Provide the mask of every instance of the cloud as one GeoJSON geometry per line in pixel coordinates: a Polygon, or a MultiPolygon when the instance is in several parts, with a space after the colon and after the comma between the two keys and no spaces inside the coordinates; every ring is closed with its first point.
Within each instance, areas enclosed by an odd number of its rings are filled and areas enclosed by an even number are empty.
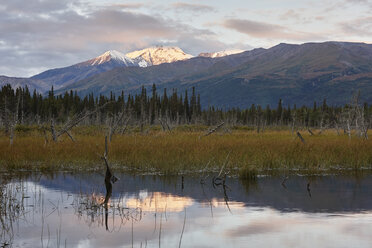
{"type": "Polygon", "coordinates": [[[208,5],[198,4],[194,4],[182,2],[172,3],[172,7],[177,10],[184,11],[201,12],[212,12],[216,11],[214,7],[208,5]]]}
{"type": "Polygon", "coordinates": [[[252,37],[258,38],[262,38],[284,40],[282,39],[289,40],[304,41],[318,39],[324,39],[324,37],[318,34],[314,34],[305,32],[298,31],[294,31],[288,28],[279,25],[242,19],[226,19],[221,25],[226,28],[232,29],[241,33],[246,34],[252,37]]]}
{"type": "Polygon", "coordinates": [[[269,24],[261,22],[251,21],[252,20],[232,19],[227,19],[223,24],[224,27],[233,29],[239,32],[247,34],[256,37],[267,37],[268,35],[273,36],[277,36],[283,33],[284,32],[284,28],[278,25],[269,24]]]}
{"type": "Polygon", "coordinates": [[[65,10],[67,5],[69,4],[73,4],[74,0],[50,0],[46,1],[38,0],[26,0],[28,1],[20,0],[4,0],[6,1],[2,1],[2,6],[7,13],[18,14],[24,15],[25,14],[32,13],[32,14],[61,11],[61,10],[65,10]]]}
{"type": "Polygon", "coordinates": [[[141,6],[131,4],[121,5],[121,9],[110,6],[101,7],[85,5],[81,7],[81,2],[70,0],[57,0],[45,1],[31,0],[27,1],[7,0],[0,10],[0,55],[3,59],[0,63],[0,74],[6,74],[10,76],[30,76],[30,73],[43,68],[52,68],[66,66],[92,58],[107,50],[116,49],[125,52],[135,49],[153,45],[172,43],[194,54],[198,53],[209,47],[210,49],[222,47],[222,42],[208,42],[212,39],[216,39],[216,34],[206,29],[198,29],[161,16],[133,12],[125,8],[135,8],[141,6]],[[201,48],[193,47],[196,43],[201,48]],[[24,2],[26,7],[21,7],[24,2]],[[25,71],[30,72],[25,75],[25,71]]]}
{"type": "Polygon", "coordinates": [[[339,23],[338,25],[341,29],[345,36],[346,35],[351,36],[351,35],[355,36],[366,37],[370,37],[372,34],[372,17],[368,17],[364,18],[359,18],[352,21],[344,22],[339,23]]]}
{"type": "Polygon", "coordinates": [[[138,9],[143,7],[145,5],[141,3],[125,3],[123,4],[113,4],[112,6],[113,8],[126,9],[138,9]]]}
{"type": "Polygon", "coordinates": [[[301,19],[301,15],[296,11],[292,9],[291,9],[287,11],[281,15],[280,14],[280,19],[283,20],[287,20],[292,19],[299,20],[301,19]]]}
{"type": "Polygon", "coordinates": [[[271,221],[264,221],[260,222],[253,222],[249,224],[241,226],[238,228],[231,229],[226,231],[225,234],[228,237],[236,238],[249,236],[250,235],[267,234],[279,232],[281,231],[279,225],[275,224],[271,221]]]}
{"type": "Polygon", "coordinates": [[[350,3],[352,4],[359,3],[363,3],[361,4],[367,3],[368,5],[368,0],[345,0],[346,3],[350,3]]]}

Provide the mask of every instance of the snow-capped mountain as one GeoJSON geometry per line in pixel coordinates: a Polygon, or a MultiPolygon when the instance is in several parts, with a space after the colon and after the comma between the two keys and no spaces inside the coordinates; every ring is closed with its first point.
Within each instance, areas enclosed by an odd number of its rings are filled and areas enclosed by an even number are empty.
{"type": "Polygon", "coordinates": [[[120,64],[121,63],[125,66],[137,66],[137,64],[130,58],[126,56],[122,53],[118,51],[114,50],[110,50],[97,57],[82,63],[86,63],[92,65],[92,66],[99,65],[106,63],[110,61],[114,61],[120,64]]]}
{"type": "Polygon", "coordinates": [[[109,95],[111,91],[117,95],[123,90],[128,94],[132,94],[140,92],[142,85],[151,91],[151,87],[155,83],[158,89],[176,89],[180,93],[195,87],[201,98],[201,104],[205,107],[209,105],[224,108],[240,107],[245,108],[255,104],[262,106],[270,105],[276,107],[279,98],[287,105],[297,104],[311,106],[315,101],[320,102],[327,98],[327,104],[334,104],[340,106],[350,101],[351,89],[355,91],[360,90],[364,96],[363,102],[372,103],[372,45],[362,43],[324,42],[322,43],[307,43],[299,45],[291,44],[280,44],[269,49],[259,48],[237,54],[216,58],[210,58],[198,57],[180,62],[168,63],[146,68],[138,68],[130,67],[123,69],[109,71],[81,81],[60,90],[61,93],[72,90],[83,96],[92,92],[96,95],[102,94],[109,95]]]}
{"type": "Polygon", "coordinates": [[[153,65],[158,65],[164,63],[171,63],[176,61],[189,59],[193,57],[192,55],[186,53],[178,47],[166,47],[160,46],[158,47],[152,47],[127,53],[126,56],[132,59],[137,62],[140,67],[145,67],[153,65]]]}
{"type": "Polygon", "coordinates": [[[48,70],[30,78],[32,79],[44,81],[46,87],[42,87],[44,91],[50,90],[52,84],[56,90],[67,86],[78,81],[95,75],[104,72],[117,68],[132,67],[144,67],[183,60],[193,57],[192,55],[187,54],[177,47],[152,47],[137,51],[131,52],[126,55],[116,50],[111,50],[104,53],[99,56],[83,62],[66,67],[48,70]]]}
{"type": "Polygon", "coordinates": [[[226,50],[218,52],[210,53],[201,53],[197,56],[204,57],[208,57],[213,58],[222,57],[226,56],[240,53],[244,52],[244,50],[234,49],[232,50],[226,50]]]}
{"type": "Polygon", "coordinates": [[[92,76],[97,74],[111,70],[117,68],[136,66],[139,64],[122,53],[114,50],[110,50],[95,58],[67,67],[48,70],[32,77],[32,79],[42,80],[48,87],[44,90],[49,90],[53,84],[55,90],[78,81],[92,76]]]}

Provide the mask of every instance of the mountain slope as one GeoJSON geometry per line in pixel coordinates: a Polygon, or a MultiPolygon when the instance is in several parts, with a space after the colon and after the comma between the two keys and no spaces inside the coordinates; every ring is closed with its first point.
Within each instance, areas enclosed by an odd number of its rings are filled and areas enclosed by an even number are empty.
{"type": "Polygon", "coordinates": [[[187,60],[145,68],[120,68],[88,78],[61,89],[61,91],[73,89],[78,91],[82,95],[92,92],[96,94],[107,94],[111,91],[118,93],[123,89],[127,94],[138,90],[143,85],[149,88],[152,83],[156,83],[159,88],[178,88],[179,92],[195,86],[200,94],[204,106],[211,104],[222,107],[245,107],[255,104],[276,106],[279,98],[283,99],[284,104],[311,105],[315,101],[322,101],[325,97],[330,104],[343,104],[348,103],[353,90],[362,89],[362,100],[372,103],[372,45],[360,43],[324,42],[326,43],[307,43],[300,45],[280,44],[269,49],[258,49],[228,56],[216,58],[197,57],[187,60]]]}
{"type": "Polygon", "coordinates": [[[27,78],[20,78],[14,77],[0,76],[0,87],[5,85],[10,84],[11,85],[13,89],[21,87],[21,88],[28,87],[30,91],[32,91],[36,89],[36,91],[41,92],[48,88],[49,86],[44,82],[40,80],[27,78]]]}
{"type": "Polygon", "coordinates": [[[48,87],[44,90],[49,90],[52,85],[57,89],[68,85],[75,82],[100,73],[111,70],[118,67],[123,67],[138,66],[135,62],[120,52],[111,50],[97,57],[81,63],[66,67],[48,70],[32,77],[30,79],[42,80],[48,87]]]}
{"type": "MultiPolygon", "coordinates": [[[[186,60],[179,61],[171,63],[167,63],[143,68],[137,67],[119,68],[82,80],[71,85],[60,89],[56,93],[61,93],[67,90],[76,90],[81,96],[92,92],[105,94],[109,94],[111,92],[109,91],[118,92],[125,89],[128,93],[134,91],[139,90],[142,85],[150,86],[154,83],[161,87],[161,85],[177,80],[177,82],[183,82],[210,75],[217,71],[226,68],[232,68],[247,61],[247,56],[243,56],[240,54],[219,58],[196,57],[186,60]]],[[[262,52],[264,49],[255,49],[257,50],[245,52],[248,54],[256,54],[262,52]]]]}
{"type": "Polygon", "coordinates": [[[240,53],[244,52],[244,50],[235,49],[233,50],[226,50],[218,52],[210,53],[201,53],[197,56],[204,57],[208,57],[213,58],[222,57],[226,56],[240,53]]]}

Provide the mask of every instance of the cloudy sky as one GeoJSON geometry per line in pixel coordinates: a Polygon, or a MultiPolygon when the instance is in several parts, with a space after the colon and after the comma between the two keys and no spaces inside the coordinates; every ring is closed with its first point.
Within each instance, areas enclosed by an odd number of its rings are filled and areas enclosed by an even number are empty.
{"type": "Polygon", "coordinates": [[[263,0],[259,1],[225,0],[206,1],[202,0],[177,1],[165,0],[151,1],[133,0],[129,1],[115,0],[0,0],[0,75],[27,77],[47,69],[66,66],[98,56],[107,50],[115,49],[124,52],[155,45],[167,45],[178,46],[186,52],[195,55],[201,52],[211,52],[234,48],[247,50],[258,47],[268,48],[282,42],[293,43],[316,42],[331,40],[372,43],[372,0],[263,0]]]}

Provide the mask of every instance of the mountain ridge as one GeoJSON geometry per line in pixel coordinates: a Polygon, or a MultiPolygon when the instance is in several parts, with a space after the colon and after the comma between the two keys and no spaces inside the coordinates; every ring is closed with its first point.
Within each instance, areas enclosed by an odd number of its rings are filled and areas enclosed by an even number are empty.
{"type": "Polygon", "coordinates": [[[346,104],[355,90],[362,90],[363,100],[372,103],[372,85],[369,83],[372,79],[372,45],[363,43],[325,42],[323,43],[287,44],[283,43],[268,49],[259,48],[241,53],[218,58],[196,57],[183,61],[179,61],[169,64],[162,64],[147,68],[143,68],[139,71],[135,68],[119,68],[75,83],[70,89],[77,90],[79,94],[84,95],[90,91],[96,94],[109,94],[108,90],[118,93],[123,90],[127,93],[138,92],[142,85],[150,89],[151,84],[156,83],[159,89],[165,88],[169,89],[176,88],[181,92],[195,87],[201,96],[203,106],[211,105],[222,107],[246,107],[252,104],[269,105],[276,105],[280,97],[285,104],[312,105],[314,101],[321,102],[325,98],[332,104],[346,104]]]}
{"type": "MultiPolygon", "coordinates": [[[[198,56],[184,59],[185,53],[181,49],[172,47],[154,47],[132,52],[132,59],[125,54],[115,51],[109,51],[93,59],[67,67],[49,70],[29,78],[14,78],[4,77],[0,78],[0,85],[9,82],[15,85],[20,86],[27,83],[45,90],[49,90],[51,84],[55,85],[55,94],[60,94],[66,91],[75,90],[82,96],[92,93],[109,95],[111,91],[116,94],[124,90],[126,94],[139,92],[142,85],[149,89],[155,82],[159,90],[177,88],[180,93],[195,87],[201,96],[203,106],[214,105],[218,107],[246,107],[252,104],[268,105],[276,105],[279,98],[286,104],[311,105],[315,101],[319,102],[326,98],[332,104],[344,104],[348,102],[353,91],[362,90],[362,100],[372,104],[372,44],[346,42],[328,41],[328,42],[296,44],[281,43],[268,49],[259,48],[229,55],[208,53],[204,56],[198,56]],[[146,61],[143,55],[150,50],[154,51],[158,49],[165,51],[175,48],[175,53],[183,55],[172,62],[166,61],[155,65],[153,60],[146,61]]],[[[175,57],[170,56],[170,61],[175,57]]]]}

